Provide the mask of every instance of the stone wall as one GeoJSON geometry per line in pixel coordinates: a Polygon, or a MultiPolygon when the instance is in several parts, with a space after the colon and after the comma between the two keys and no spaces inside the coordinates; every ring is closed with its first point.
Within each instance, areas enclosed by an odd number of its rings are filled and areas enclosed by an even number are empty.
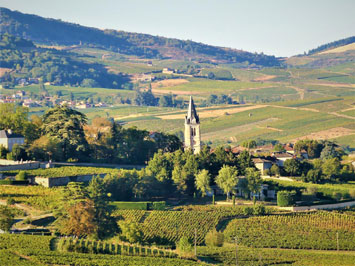
{"type": "Polygon", "coordinates": [[[67,177],[34,177],[31,182],[32,184],[36,184],[41,185],[46,187],[63,186],[67,185],[70,182],[89,182],[95,176],[99,176],[102,178],[107,174],[100,174],[98,175],[86,175],[67,177]]]}
{"type": "Polygon", "coordinates": [[[22,170],[26,170],[37,169],[41,167],[41,165],[39,162],[35,161],[26,161],[20,162],[22,161],[16,161],[0,159],[0,171],[5,171],[22,170]]]}

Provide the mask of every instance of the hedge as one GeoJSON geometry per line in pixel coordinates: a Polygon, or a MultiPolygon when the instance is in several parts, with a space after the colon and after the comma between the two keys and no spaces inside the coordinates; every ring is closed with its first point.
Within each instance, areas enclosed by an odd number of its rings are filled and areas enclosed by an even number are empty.
{"type": "Polygon", "coordinates": [[[166,206],[166,202],[165,201],[155,202],[126,202],[116,201],[111,203],[119,210],[165,210],[166,206]]]}
{"type": "Polygon", "coordinates": [[[277,194],[277,205],[281,207],[293,206],[295,204],[296,196],[296,192],[294,191],[279,191],[277,194]]]}
{"type": "Polygon", "coordinates": [[[0,185],[28,185],[29,183],[29,181],[27,180],[9,180],[3,179],[5,180],[0,180],[0,185]]]}
{"type": "Polygon", "coordinates": [[[148,210],[148,206],[149,202],[113,202],[113,204],[117,209],[122,210],[129,210],[127,209],[136,210],[148,210]]]}

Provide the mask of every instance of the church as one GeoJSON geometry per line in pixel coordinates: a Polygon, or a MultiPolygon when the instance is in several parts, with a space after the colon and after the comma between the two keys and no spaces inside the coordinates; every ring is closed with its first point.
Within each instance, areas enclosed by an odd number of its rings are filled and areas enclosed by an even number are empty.
{"type": "Polygon", "coordinates": [[[190,96],[188,111],[187,116],[185,116],[185,125],[184,144],[185,150],[189,150],[188,149],[192,150],[194,154],[200,153],[201,149],[201,138],[200,123],[199,118],[197,114],[194,102],[192,98],[192,96],[190,96]]]}

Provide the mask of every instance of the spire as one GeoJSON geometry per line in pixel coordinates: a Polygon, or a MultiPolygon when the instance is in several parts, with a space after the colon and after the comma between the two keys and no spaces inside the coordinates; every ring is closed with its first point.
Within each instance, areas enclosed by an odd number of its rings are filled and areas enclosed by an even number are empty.
{"type": "Polygon", "coordinates": [[[198,123],[199,123],[199,118],[196,111],[193,99],[192,100],[192,96],[190,96],[188,111],[188,113],[186,117],[186,122],[189,123],[193,122],[198,123]]]}

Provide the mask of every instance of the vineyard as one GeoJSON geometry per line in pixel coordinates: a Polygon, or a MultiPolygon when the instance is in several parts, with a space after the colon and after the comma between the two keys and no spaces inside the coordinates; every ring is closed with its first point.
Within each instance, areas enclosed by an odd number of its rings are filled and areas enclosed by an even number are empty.
{"type": "MultiPolygon", "coordinates": [[[[75,176],[88,175],[111,174],[118,174],[123,170],[107,168],[87,167],[83,167],[67,166],[65,167],[59,167],[44,169],[26,170],[22,171],[25,172],[27,176],[31,176],[54,177],[62,177],[66,176],[71,177],[75,176]]],[[[16,170],[14,171],[4,171],[3,173],[6,175],[13,175],[17,174],[20,170],[16,170]]]]}
{"type": "Polygon", "coordinates": [[[0,199],[6,200],[6,199],[10,198],[14,199],[16,203],[22,203],[37,208],[41,210],[51,210],[51,206],[58,203],[58,198],[60,198],[60,189],[56,188],[47,188],[40,186],[0,186],[0,199]]]}
{"type": "MultiPolygon", "coordinates": [[[[262,266],[271,265],[292,265],[305,266],[303,265],[311,266],[340,265],[340,261],[342,266],[350,266],[354,265],[355,258],[355,254],[348,252],[326,251],[300,250],[292,250],[253,248],[241,246],[238,246],[238,261],[239,265],[247,266],[264,265],[262,266]]],[[[227,245],[221,248],[209,247],[199,247],[197,251],[201,259],[207,258],[215,264],[228,265],[236,265],[236,260],[235,245],[227,245]]]]}
{"type": "Polygon", "coordinates": [[[191,240],[193,240],[196,232],[197,238],[197,244],[203,244],[206,234],[211,230],[217,227],[220,222],[228,218],[241,216],[245,216],[245,207],[226,207],[204,206],[193,207],[189,206],[187,207],[180,207],[173,211],[153,211],[127,210],[116,211],[115,216],[124,220],[138,223],[144,235],[144,239],[146,242],[171,245],[178,241],[182,236],[186,236],[191,240]]]}
{"type": "Polygon", "coordinates": [[[61,251],[72,251],[82,253],[102,254],[121,255],[133,256],[156,257],[165,257],[172,258],[177,257],[177,253],[173,252],[172,250],[164,249],[153,248],[144,246],[125,244],[111,243],[99,241],[91,241],[83,239],[77,240],[62,238],[57,245],[58,249],[61,251]]]}
{"type": "Polygon", "coordinates": [[[238,238],[238,242],[249,247],[255,247],[305,249],[337,250],[337,233],[338,235],[339,250],[355,250],[355,219],[354,215],[349,215],[335,212],[319,211],[312,213],[297,213],[286,215],[265,216],[259,217],[253,217],[246,219],[235,219],[230,222],[224,232],[225,236],[232,242],[235,236],[238,238]]]}
{"type": "MultiPolygon", "coordinates": [[[[51,251],[52,244],[54,238],[49,236],[39,236],[3,234],[0,237],[0,266],[22,266],[55,265],[69,265],[82,266],[86,265],[99,266],[119,266],[123,265],[128,266],[143,265],[154,265],[161,266],[165,265],[169,266],[200,265],[199,263],[192,261],[184,260],[176,258],[145,257],[120,255],[96,254],[88,254],[68,252],[51,251]]],[[[131,248],[123,252],[135,252],[135,249],[131,248]]],[[[165,252],[157,249],[157,251],[153,251],[154,255],[159,256],[154,252],[165,252]]],[[[150,250],[154,250],[152,249],[147,249],[148,255],[150,250]]],[[[141,252],[146,250],[141,248],[141,252]]]]}

